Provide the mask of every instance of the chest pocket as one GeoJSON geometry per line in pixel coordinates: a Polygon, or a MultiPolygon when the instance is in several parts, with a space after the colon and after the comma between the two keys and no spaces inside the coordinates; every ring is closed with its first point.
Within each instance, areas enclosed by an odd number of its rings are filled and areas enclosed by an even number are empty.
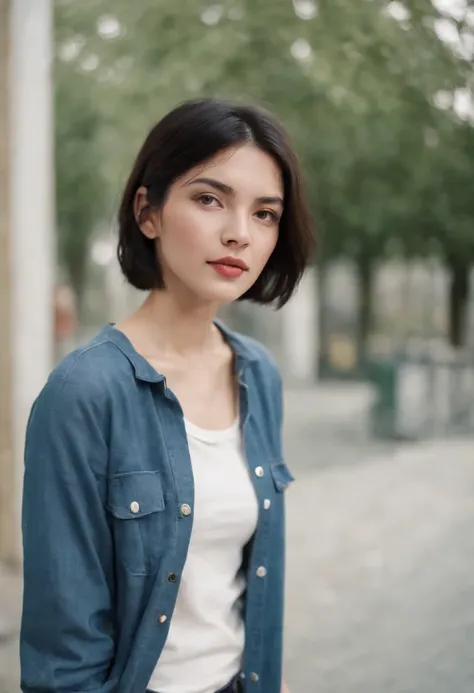
{"type": "Polygon", "coordinates": [[[159,559],[162,554],[165,535],[165,504],[161,479],[158,472],[143,471],[114,474],[108,478],[108,490],[107,509],[112,516],[116,558],[129,572],[135,575],[155,574],[159,566],[159,559]]]}

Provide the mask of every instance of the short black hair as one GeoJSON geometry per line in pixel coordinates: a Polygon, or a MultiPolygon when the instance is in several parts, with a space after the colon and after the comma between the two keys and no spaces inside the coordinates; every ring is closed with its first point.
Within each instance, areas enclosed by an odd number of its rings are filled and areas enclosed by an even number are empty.
{"type": "Polygon", "coordinates": [[[140,150],[125,188],[119,210],[118,221],[119,229],[118,258],[123,273],[130,284],[140,290],[165,289],[161,269],[156,254],[153,240],[148,239],[140,230],[134,214],[134,199],[139,186],[146,186],[150,205],[158,208],[163,205],[170,185],[187,171],[216,155],[220,151],[250,141],[273,158],[281,170],[284,188],[284,207],[277,244],[263,271],[252,286],[239,300],[249,300],[262,304],[276,303],[278,309],[287,302],[295,290],[312,256],[314,241],[312,220],[304,196],[299,162],[285,130],[274,116],[260,107],[236,104],[216,99],[201,99],[183,103],[170,112],[152,128],[140,150]]]}

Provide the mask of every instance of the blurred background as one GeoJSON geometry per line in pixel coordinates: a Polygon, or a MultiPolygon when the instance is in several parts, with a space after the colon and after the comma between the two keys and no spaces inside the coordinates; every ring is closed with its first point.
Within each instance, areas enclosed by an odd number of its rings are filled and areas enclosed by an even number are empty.
{"type": "Polygon", "coordinates": [[[19,526],[24,428],[29,409],[52,367],[65,353],[138,305],[144,296],[124,285],[116,260],[115,213],[121,190],[136,153],[150,127],[181,100],[208,95],[255,102],[273,110],[289,129],[301,157],[318,236],[318,251],[296,295],[282,311],[242,304],[226,307],[222,316],[230,325],[263,341],[273,352],[283,372],[286,389],[286,460],[299,481],[288,493],[287,676],[292,693],[471,693],[474,689],[474,445],[474,96],[474,3],[463,0],[206,0],[88,0],[0,0],[0,503],[0,693],[19,690],[17,646],[21,582],[19,526]]]}

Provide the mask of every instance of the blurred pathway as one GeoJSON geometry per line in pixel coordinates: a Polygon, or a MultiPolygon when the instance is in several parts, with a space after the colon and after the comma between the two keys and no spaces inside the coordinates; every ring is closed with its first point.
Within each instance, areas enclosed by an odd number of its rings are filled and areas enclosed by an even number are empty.
{"type": "MultiPolygon", "coordinates": [[[[293,693],[473,693],[474,684],[474,443],[470,441],[446,441],[405,448],[394,454],[357,465],[334,466],[308,472],[306,459],[297,482],[288,492],[287,676],[293,693]]],[[[295,457],[292,468],[301,466],[295,457]]]]}

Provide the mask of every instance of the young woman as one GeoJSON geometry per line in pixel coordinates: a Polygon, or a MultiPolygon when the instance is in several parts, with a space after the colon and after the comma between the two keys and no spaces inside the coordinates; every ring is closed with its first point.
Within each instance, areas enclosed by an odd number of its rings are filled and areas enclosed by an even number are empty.
{"type": "Polygon", "coordinates": [[[282,457],[282,389],[277,367],[259,343],[229,330],[214,318],[220,306],[239,299],[282,306],[291,296],[311,255],[311,223],[304,203],[297,160],[281,126],[264,110],[206,99],[179,106],[153,128],[138,155],[123,196],[119,216],[119,260],[126,280],[149,295],[137,312],[114,326],[107,326],[88,344],[67,357],[54,371],[32,409],[27,432],[23,514],[24,598],[21,637],[22,690],[26,693],[206,693],[280,693],[284,688],[281,671],[284,576],[284,491],[292,478],[282,457]]]}

